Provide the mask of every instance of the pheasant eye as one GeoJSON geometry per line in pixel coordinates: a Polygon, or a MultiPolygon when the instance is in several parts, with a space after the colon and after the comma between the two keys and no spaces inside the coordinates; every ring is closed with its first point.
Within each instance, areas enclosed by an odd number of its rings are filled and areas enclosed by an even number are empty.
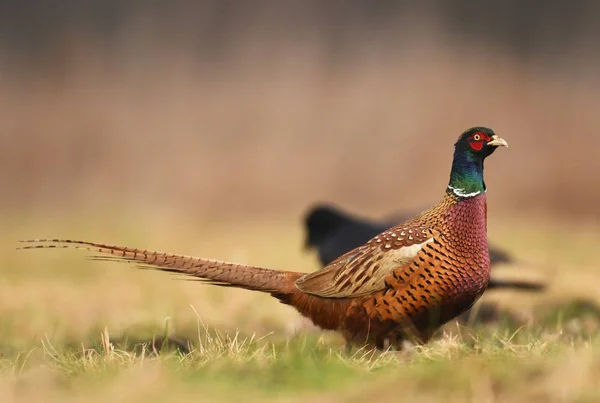
{"type": "Polygon", "coordinates": [[[481,140],[481,136],[479,134],[475,134],[473,137],[474,140],[477,141],[481,140]]]}

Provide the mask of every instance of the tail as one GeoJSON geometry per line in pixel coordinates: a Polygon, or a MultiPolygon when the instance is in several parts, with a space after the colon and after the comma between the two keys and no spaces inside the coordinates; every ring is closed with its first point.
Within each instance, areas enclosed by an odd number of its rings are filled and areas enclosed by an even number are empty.
{"type": "Polygon", "coordinates": [[[537,282],[532,282],[516,280],[503,280],[491,279],[488,284],[487,289],[514,289],[526,291],[540,291],[546,288],[545,284],[537,282]]]}
{"type": "Polygon", "coordinates": [[[100,256],[92,256],[93,260],[113,261],[131,263],[138,263],[138,267],[152,269],[196,277],[205,282],[216,285],[241,288],[269,293],[280,299],[284,296],[297,291],[293,282],[304,273],[275,270],[183,255],[179,255],[98,243],[74,240],[50,239],[21,240],[20,242],[31,244],[18,248],[19,249],[62,248],[80,249],[107,254],[100,256]]]}

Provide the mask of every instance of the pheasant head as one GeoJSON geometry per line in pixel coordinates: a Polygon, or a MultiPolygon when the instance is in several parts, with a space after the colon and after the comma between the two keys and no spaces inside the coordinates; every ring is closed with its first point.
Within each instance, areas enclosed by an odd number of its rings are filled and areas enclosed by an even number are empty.
{"type": "Polygon", "coordinates": [[[507,147],[508,145],[506,141],[495,134],[491,129],[483,127],[474,127],[464,132],[455,144],[455,149],[448,190],[460,197],[472,197],[482,193],[487,189],[483,177],[483,165],[485,158],[492,154],[498,147],[503,146],[507,147]]]}

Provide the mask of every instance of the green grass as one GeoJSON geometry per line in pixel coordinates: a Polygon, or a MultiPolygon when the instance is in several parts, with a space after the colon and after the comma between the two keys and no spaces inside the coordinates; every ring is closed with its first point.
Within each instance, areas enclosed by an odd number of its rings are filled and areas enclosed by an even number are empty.
{"type": "Polygon", "coordinates": [[[589,229],[567,242],[559,231],[555,234],[531,225],[494,226],[494,239],[524,260],[514,268],[498,268],[498,273],[534,274],[549,281],[548,290],[540,294],[501,292],[484,296],[478,312],[466,324],[448,323],[428,345],[401,352],[378,352],[355,348],[348,356],[339,335],[317,330],[292,310],[261,294],[206,286],[193,282],[175,281],[164,273],[140,272],[121,265],[85,261],[85,254],[75,251],[13,251],[16,239],[47,235],[70,236],[277,267],[309,271],[318,268],[313,257],[300,254],[301,234],[290,221],[267,226],[249,223],[243,226],[216,225],[210,228],[211,237],[197,237],[198,230],[176,221],[149,228],[129,226],[112,221],[86,228],[67,220],[60,224],[41,221],[34,226],[16,225],[6,232],[2,243],[9,245],[2,257],[0,308],[0,401],[5,402],[143,402],[186,401],[385,402],[393,401],[446,402],[592,402],[600,400],[600,327],[598,258],[592,254],[575,259],[585,245],[600,241],[599,233],[589,229]],[[244,244],[228,242],[233,232],[244,244]],[[486,310],[496,313],[484,320],[486,310]],[[549,266],[547,255],[554,255],[549,266]]]}
{"type": "MultiPolygon", "coordinates": [[[[320,338],[303,335],[276,342],[250,338],[211,336],[203,330],[194,350],[186,354],[174,351],[159,352],[146,349],[135,352],[111,343],[108,331],[102,332],[100,345],[95,348],[66,348],[45,340],[34,351],[1,361],[2,373],[10,388],[25,384],[35,388],[40,372],[46,378],[44,386],[57,398],[82,398],[87,393],[109,396],[113,393],[122,393],[137,401],[163,401],[167,398],[188,401],[204,398],[232,401],[237,400],[320,399],[328,395],[340,401],[359,401],[371,392],[375,394],[368,400],[381,401],[402,397],[408,401],[417,399],[455,401],[483,401],[493,397],[500,400],[525,401],[540,399],[547,401],[591,401],[600,398],[600,390],[597,386],[597,372],[600,367],[600,337],[575,341],[551,334],[535,335],[523,330],[506,336],[483,333],[466,341],[456,336],[447,336],[409,352],[377,352],[358,349],[348,356],[338,347],[330,346],[320,338]]],[[[37,391],[26,389],[25,396],[36,395],[37,391]]]]}

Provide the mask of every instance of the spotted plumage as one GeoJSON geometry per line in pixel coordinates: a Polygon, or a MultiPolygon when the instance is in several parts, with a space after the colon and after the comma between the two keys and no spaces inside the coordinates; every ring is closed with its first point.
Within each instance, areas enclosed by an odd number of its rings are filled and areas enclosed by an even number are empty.
{"type": "Polygon", "coordinates": [[[24,248],[75,247],[108,254],[108,259],[140,263],[155,269],[195,276],[212,284],[237,287],[269,293],[282,302],[292,306],[322,328],[340,331],[349,343],[373,345],[380,348],[408,339],[426,343],[437,328],[471,306],[485,290],[490,277],[489,257],[486,232],[487,205],[483,175],[483,160],[499,146],[507,146],[506,142],[494,134],[489,128],[471,128],[461,135],[456,144],[449,185],[440,203],[413,218],[378,235],[363,245],[346,253],[319,271],[307,274],[289,271],[280,271],[213,260],[82,241],[62,240],[32,240],[36,244],[24,248]]]}
{"type": "MultiPolygon", "coordinates": [[[[354,216],[333,206],[324,204],[319,204],[310,208],[304,216],[304,224],[306,236],[305,243],[305,249],[315,249],[321,266],[326,266],[345,253],[367,242],[396,224],[405,221],[414,215],[414,212],[402,212],[381,221],[376,221],[354,216]]],[[[494,278],[493,272],[485,292],[494,289],[507,289],[527,291],[539,291],[545,288],[544,283],[527,280],[515,280],[494,278]]],[[[496,246],[488,244],[490,259],[490,264],[493,268],[498,265],[515,263],[515,259],[506,251],[496,246]]],[[[379,242],[383,242],[380,236],[379,242]]]]}

